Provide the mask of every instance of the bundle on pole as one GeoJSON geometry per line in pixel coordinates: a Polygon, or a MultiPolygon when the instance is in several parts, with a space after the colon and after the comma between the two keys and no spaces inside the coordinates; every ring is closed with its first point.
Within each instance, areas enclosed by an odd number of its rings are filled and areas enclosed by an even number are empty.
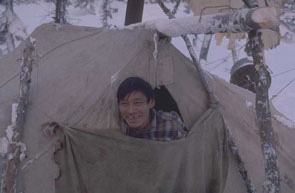
{"type": "Polygon", "coordinates": [[[171,37],[175,37],[188,34],[204,34],[227,33],[232,33],[249,32],[253,30],[260,29],[278,29],[279,23],[279,14],[276,8],[266,7],[264,8],[240,9],[233,13],[226,13],[210,15],[200,16],[194,16],[178,18],[164,19],[159,19],[140,23],[127,26],[125,29],[136,29],[141,28],[157,30],[159,32],[167,36],[171,37]]]}
{"type": "MultiPolygon", "coordinates": [[[[248,34],[249,42],[249,51],[253,58],[254,65],[256,70],[255,79],[256,101],[256,113],[258,121],[261,144],[262,149],[264,157],[264,163],[265,177],[263,187],[263,193],[280,193],[280,177],[278,165],[277,160],[277,156],[274,145],[274,134],[272,124],[272,119],[270,107],[269,102],[269,98],[268,91],[271,83],[268,80],[268,71],[266,65],[264,54],[264,47],[262,39],[262,32],[258,30],[253,30],[248,34]]],[[[250,8],[257,7],[257,0],[242,0],[250,8]]]]}
{"type": "Polygon", "coordinates": [[[16,115],[16,120],[13,130],[12,142],[10,144],[10,152],[8,157],[6,173],[5,186],[5,193],[15,193],[16,183],[16,176],[18,172],[19,162],[20,162],[21,148],[23,144],[21,141],[22,134],[24,129],[25,118],[28,101],[28,95],[30,87],[31,79],[31,74],[33,66],[37,61],[36,59],[35,46],[35,40],[31,38],[28,38],[25,43],[26,43],[25,50],[24,48],[20,76],[19,99],[17,106],[16,115]]]}

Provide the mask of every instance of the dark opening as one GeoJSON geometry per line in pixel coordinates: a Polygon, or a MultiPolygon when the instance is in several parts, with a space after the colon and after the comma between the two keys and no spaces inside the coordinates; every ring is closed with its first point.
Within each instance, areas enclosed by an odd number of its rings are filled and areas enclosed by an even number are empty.
{"type": "Polygon", "coordinates": [[[176,102],[171,95],[165,86],[160,86],[160,88],[155,88],[154,91],[156,104],[155,107],[156,110],[161,110],[165,112],[169,112],[174,111],[178,113],[182,120],[182,116],[179,110],[178,106],[176,102]]]}
{"type": "Polygon", "coordinates": [[[254,65],[247,65],[242,67],[241,67],[234,72],[232,73],[230,81],[233,84],[237,85],[254,93],[256,93],[254,79],[255,74],[255,70],[254,65]]]}

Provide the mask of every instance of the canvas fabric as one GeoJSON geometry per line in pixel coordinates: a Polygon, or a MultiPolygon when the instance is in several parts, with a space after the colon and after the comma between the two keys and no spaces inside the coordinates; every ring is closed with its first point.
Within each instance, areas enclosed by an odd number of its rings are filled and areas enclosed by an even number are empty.
{"type": "MultiPolygon", "coordinates": [[[[192,128],[208,108],[208,99],[196,70],[189,59],[177,50],[166,38],[159,41],[157,51],[153,39],[154,31],[146,30],[104,30],[96,28],[66,25],[43,24],[30,35],[37,40],[37,51],[40,56],[38,66],[33,66],[33,73],[25,124],[22,139],[27,148],[27,157],[21,162],[20,168],[27,164],[26,169],[21,169],[18,176],[18,192],[31,193],[55,193],[55,180],[59,175],[59,169],[53,159],[54,147],[49,147],[56,142],[56,138],[46,136],[40,126],[47,122],[53,122],[90,133],[102,132],[102,130],[108,130],[113,133],[120,130],[119,125],[117,104],[115,94],[119,84],[129,76],[139,76],[151,83],[154,88],[164,84],[176,102],[185,124],[188,129],[192,128]],[[153,57],[153,53],[157,53],[157,57],[153,57]],[[34,160],[32,164],[28,164],[30,160],[34,160]]],[[[263,192],[262,187],[264,176],[263,158],[255,112],[255,94],[226,82],[205,71],[205,77],[220,102],[220,109],[228,127],[232,134],[248,173],[258,192],[263,192]]],[[[23,44],[0,60],[0,134],[4,137],[7,126],[11,124],[11,104],[17,101],[18,97],[20,63],[18,59],[22,58],[23,44]]],[[[273,126],[281,177],[281,191],[285,193],[295,193],[295,147],[294,143],[295,131],[288,128],[273,118],[273,126]]],[[[247,193],[244,183],[235,161],[229,153],[229,168],[224,192],[231,193],[247,193]]],[[[118,146],[126,144],[119,138],[112,137],[118,140],[118,146]]],[[[272,107],[272,115],[282,115],[272,107]]],[[[2,172],[6,165],[0,164],[2,172]]],[[[172,143],[182,143],[177,141],[172,143]]]]}
{"type": "Polygon", "coordinates": [[[60,167],[60,176],[56,182],[56,193],[137,193],[219,193],[223,192],[228,169],[228,158],[227,141],[225,129],[226,129],[221,112],[218,108],[213,109],[209,109],[194,123],[188,136],[182,139],[168,142],[162,142],[144,139],[138,139],[127,136],[118,131],[107,130],[101,130],[94,133],[84,131],[70,128],[59,128],[58,135],[62,145],[55,155],[55,159],[60,167]]]}

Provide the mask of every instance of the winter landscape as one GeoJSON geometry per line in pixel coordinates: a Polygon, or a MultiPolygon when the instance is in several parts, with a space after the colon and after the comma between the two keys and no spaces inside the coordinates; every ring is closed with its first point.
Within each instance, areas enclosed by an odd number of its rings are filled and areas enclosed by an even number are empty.
{"type": "MultiPolygon", "coordinates": [[[[82,160],[79,167],[87,174],[93,171],[96,178],[104,186],[103,178],[108,177],[109,171],[116,167],[114,175],[108,179],[120,183],[124,188],[125,184],[132,184],[134,179],[141,178],[141,167],[133,167],[133,161],[145,165],[143,159],[150,159],[151,148],[158,151],[159,155],[152,155],[155,166],[148,162],[147,166],[152,168],[154,177],[149,176],[149,172],[144,172],[152,182],[159,177],[170,182],[165,189],[175,182],[173,176],[171,179],[157,174],[157,171],[168,169],[166,172],[170,173],[171,168],[161,167],[159,159],[175,161],[175,165],[181,169],[175,171],[176,179],[183,174],[179,171],[184,171],[189,180],[193,175],[186,173],[194,167],[200,167],[195,164],[188,166],[193,158],[195,161],[207,166],[206,171],[217,168],[217,173],[207,172],[213,175],[213,182],[218,175],[217,181],[224,185],[218,186],[221,191],[236,192],[239,190],[255,193],[254,184],[259,192],[280,193],[280,183],[283,191],[294,192],[294,171],[289,169],[294,168],[294,146],[293,143],[295,129],[295,0],[287,0],[283,2],[289,2],[280,7],[280,36],[278,30],[278,22],[272,14],[278,11],[269,7],[249,10],[248,8],[235,7],[233,5],[210,6],[199,10],[202,14],[210,9],[227,10],[225,15],[240,16],[243,22],[249,12],[252,19],[272,21],[263,26],[277,26],[271,29],[273,35],[264,42],[271,45],[265,52],[265,60],[271,77],[271,86],[269,90],[269,100],[280,113],[274,112],[273,126],[275,131],[273,134],[269,114],[257,113],[257,117],[254,116],[255,112],[254,95],[247,90],[243,90],[207,75],[209,82],[214,79],[214,90],[221,100],[222,112],[225,119],[215,111],[200,122],[200,126],[208,120],[208,124],[216,123],[216,129],[211,125],[197,131],[209,137],[198,137],[194,134],[195,123],[199,123],[199,118],[194,122],[197,115],[206,104],[201,100],[212,99],[212,95],[203,95],[203,87],[188,92],[189,83],[184,84],[185,81],[197,78],[188,74],[195,72],[189,68],[181,68],[174,64],[179,60],[181,64],[188,60],[169,44],[163,44],[161,55],[158,55],[158,40],[160,34],[145,35],[149,33],[133,30],[132,33],[134,36],[127,39],[127,30],[119,31],[121,28],[133,29],[148,26],[161,32],[159,26],[176,35],[185,24],[196,20],[191,18],[198,11],[184,0],[162,0],[166,6],[175,13],[176,18],[190,17],[191,20],[173,20],[175,26],[165,20],[168,18],[157,2],[158,0],[145,0],[142,21],[147,23],[124,27],[127,0],[0,0],[0,67],[10,73],[4,74],[0,82],[0,93],[3,107],[0,112],[1,134],[6,136],[0,138],[0,154],[1,189],[8,193],[13,191],[53,192],[55,187],[63,192],[63,187],[68,191],[66,183],[60,186],[57,183],[65,183],[62,178],[79,179],[81,174],[74,163],[74,167],[69,170],[73,158],[76,161],[76,154],[79,160],[87,150],[89,158],[84,158],[89,165],[84,167],[82,160]],[[148,66],[156,87],[161,80],[182,106],[185,117],[184,122],[192,127],[192,134],[184,140],[193,142],[175,141],[177,153],[172,152],[167,145],[167,152],[172,154],[169,157],[166,151],[162,156],[161,148],[166,147],[163,142],[154,146],[152,142],[132,142],[133,139],[117,136],[114,130],[107,134],[105,143],[103,130],[94,131],[100,133],[98,137],[100,143],[96,149],[84,148],[89,146],[88,141],[79,139],[83,134],[76,135],[76,129],[85,128],[91,132],[92,127],[119,128],[115,107],[113,89],[123,76],[144,71],[146,63],[153,64],[150,59],[157,64],[157,57],[164,61],[162,68],[161,65],[148,66]],[[55,46],[43,55],[34,55],[35,46],[28,48],[36,42],[48,43],[47,49],[53,45],[55,46]],[[22,59],[14,58],[14,54],[20,54],[20,49],[17,48],[36,29],[41,30],[30,38],[22,59]],[[102,172],[100,178],[91,167],[96,164],[99,170],[101,167],[97,161],[106,156],[110,161],[104,161],[109,168],[102,172]],[[16,91],[10,89],[19,83],[17,78],[20,77],[19,100],[17,104],[14,98],[16,91]],[[173,70],[190,78],[182,80],[180,77],[175,78],[173,70]],[[130,175],[132,180],[126,180],[125,177],[129,177],[129,166],[139,177],[130,175]],[[125,161],[122,174],[116,171],[121,169],[121,164],[116,161],[121,159],[125,161]],[[100,57],[111,53],[114,49],[118,57],[100,57]],[[186,96],[178,96],[178,92],[185,87],[186,89],[186,96]],[[150,43],[146,45],[146,40],[153,40],[153,53],[151,54],[150,43]],[[60,52],[56,52],[47,58],[47,54],[58,47],[60,52]],[[148,55],[142,67],[135,65],[148,55]],[[35,66],[39,60],[51,65],[35,66]],[[106,41],[110,37],[119,38],[117,42],[106,41]],[[113,29],[114,34],[96,28],[113,29]],[[34,102],[25,102],[28,96],[34,98],[34,102]],[[163,53],[174,53],[166,60],[163,53]],[[146,147],[143,157],[135,158],[146,147]],[[198,104],[200,108],[191,108],[190,103],[198,104]],[[52,138],[54,132],[63,141],[52,138]],[[124,50],[118,46],[134,45],[124,50]],[[204,150],[205,154],[197,153],[197,148],[204,150]],[[99,50],[101,55],[93,54],[93,50],[99,50]],[[231,152],[230,157],[224,156],[227,150],[231,152]],[[99,38],[98,45],[90,41],[99,38]],[[63,173],[61,168],[68,168],[68,173],[63,173]],[[79,28],[73,26],[86,26],[95,28],[79,28]],[[135,154],[125,157],[126,151],[135,154]],[[92,152],[97,152],[97,158],[92,157],[92,152]],[[120,140],[120,143],[109,141],[112,139],[120,140]],[[37,28],[46,23],[56,23],[37,28]],[[23,64],[18,69],[16,61],[23,64]],[[15,63],[8,68],[5,63],[15,63]],[[76,35],[83,32],[84,36],[82,38],[76,35]],[[216,133],[210,136],[210,128],[216,133]],[[64,68],[70,63],[72,69],[64,68]],[[33,65],[34,73],[31,75],[31,65],[33,65]],[[12,111],[11,117],[8,118],[8,111],[12,111]],[[21,140],[22,129],[26,128],[21,140]],[[162,79],[158,82],[158,72],[162,79]],[[169,78],[174,77],[176,82],[171,81],[169,78]],[[210,115],[221,116],[214,119],[210,115]],[[57,160],[67,160],[61,164],[57,160]],[[53,179],[58,179],[54,187],[53,179]],[[42,180],[43,172],[48,171],[42,180]],[[18,174],[25,176],[20,180],[18,174]],[[24,118],[27,112],[30,118],[24,118]],[[211,165],[206,165],[209,158],[211,165]],[[100,113],[102,107],[106,112],[100,113]],[[66,159],[61,152],[65,151],[66,159]],[[98,66],[96,61],[102,61],[98,66]],[[78,43],[74,41],[84,39],[78,43]],[[30,90],[30,83],[34,89],[30,90]],[[39,123],[42,123],[42,132],[39,123]],[[276,157],[278,154],[279,166],[276,157]],[[31,105],[31,109],[25,107],[31,105]],[[59,13],[56,13],[59,6],[59,13]],[[173,86],[177,85],[174,91],[173,86]],[[57,129],[63,132],[56,132],[57,129]]],[[[203,69],[228,82],[230,81],[233,64],[238,60],[244,58],[253,59],[247,56],[246,49],[254,50],[258,37],[249,38],[252,44],[247,44],[247,34],[235,34],[236,41],[232,41],[232,34],[194,35],[188,36],[203,69]],[[209,47],[207,56],[201,53],[204,51],[203,46],[208,43],[209,47]]],[[[181,37],[171,38],[171,43],[191,61],[191,53],[181,37]]],[[[267,109],[267,104],[261,95],[257,94],[257,112],[267,109]]],[[[204,28],[211,26],[203,15],[197,18],[204,28]]],[[[268,77],[260,73],[258,86],[260,89],[268,77]]],[[[77,191],[85,185],[80,185],[70,187],[77,191]]],[[[263,60],[261,52],[257,51],[256,58],[263,60]]],[[[92,188],[97,182],[86,180],[92,188]]],[[[235,32],[245,31],[244,27],[233,28],[238,30],[235,32]]],[[[113,192],[118,192],[115,187],[107,186],[106,189],[113,188],[113,192]]],[[[134,185],[140,188],[145,186],[135,182],[134,185]]],[[[185,184],[184,189],[195,183],[185,184]]],[[[259,69],[259,66],[264,68],[262,63],[254,67],[259,69]]],[[[193,172],[202,172],[200,169],[193,169],[193,172]]],[[[261,25],[248,27],[252,30],[261,25]]],[[[237,1],[222,0],[222,2],[237,2],[237,1]]],[[[251,4],[252,2],[246,0],[243,2],[251,4]]],[[[269,1],[257,1],[268,4],[269,1]]],[[[217,25],[221,29],[224,23],[217,25]]],[[[197,75],[202,80],[202,73],[197,75]]],[[[234,26],[237,19],[231,23],[234,26]]]]}

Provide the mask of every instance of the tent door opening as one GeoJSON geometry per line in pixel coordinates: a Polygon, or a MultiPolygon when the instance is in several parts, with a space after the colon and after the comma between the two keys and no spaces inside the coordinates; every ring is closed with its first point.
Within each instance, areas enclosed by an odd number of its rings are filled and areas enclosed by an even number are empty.
{"type": "Polygon", "coordinates": [[[177,103],[176,102],[169,92],[167,88],[164,86],[160,86],[159,88],[155,88],[154,91],[155,99],[156,103],[155,108],[157,110],[161,110],[165,112],[169,112],[174,111],[178,113],[179,116],[180,114],[181,119],[183,119],[178,107],[177,103]]]}

